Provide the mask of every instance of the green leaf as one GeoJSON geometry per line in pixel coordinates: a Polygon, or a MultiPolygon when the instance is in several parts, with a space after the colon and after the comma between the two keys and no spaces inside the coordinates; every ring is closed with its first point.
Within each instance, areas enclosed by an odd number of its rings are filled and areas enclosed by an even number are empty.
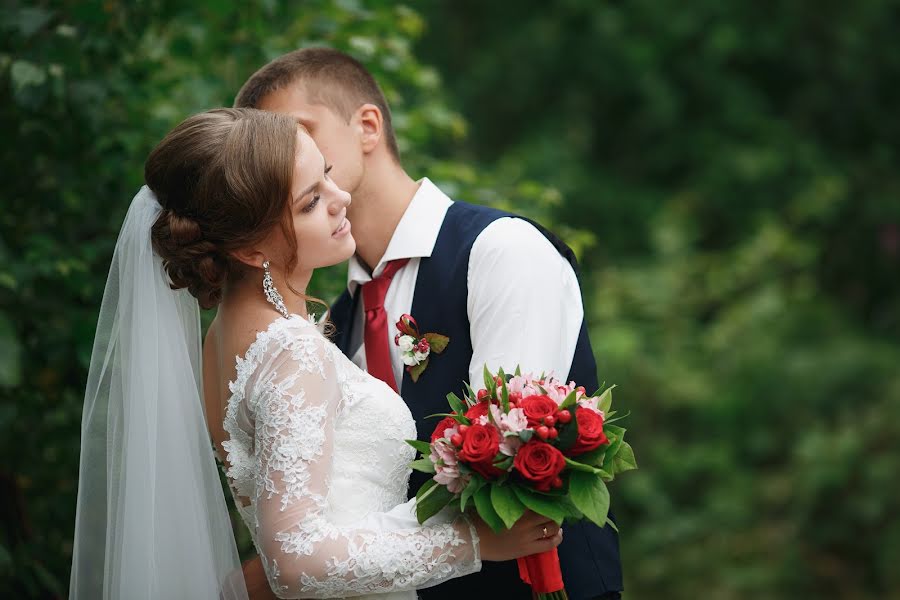
{"type": "Polygon", "coordinates": [[[561,524],[567,515],[562,499],[535,493],[528,489],[517,486],[513,489],[517,497],[525,507],[552,520],[558,524],[561,524]]]}
{"type": "Polygon", "coordinates": [[[451,408],[455,412],[461,414],[465,414],[466,410],[463,403],[456,394],[451,392],[446,397],[451,408]]]}
{"type": "Polygon", "coordinates": [[[607,526],[611,527],[614,531],[618,532],[619,531],[617,526],[611,519],[607,518],[606,523],[607,526]]]}
{"type": "Polygon", "coordinates": [[[423,485],[416,497],[416,513],[418,522],[421,524],[444,508],[453,499],[454,495],[445,486],[437,484],[433,478],[423,485]]]}
{"type": "Polygon", "coordinates": [[[612,401],[612,390],[617,386],[613,385],[604,391],[600,396],[598,400],[598,409],[604,413],[604,416],[610,410],[612,401]]]}
{"type": "Polygon", "coordinates": [[[465,510],[468,500],[472,498],[479,489],[486,484],[486,481],[478,475],[474,475],[461,494],[460,507],[461,512],[465,510]]]}
{"type": "Polygon", "coordinates": [[[532,438],[534,434],[534,430],[530,429],[526,429],[521,431],[520,431],[518,435],[521,440],[526,443],[532,438]]]}
{"type": "Polygon", "coordinates": [[[501,367],[500,374],[503,378],[500,396],[502,410],[506,413],[508,413],[510,409],[509,400],[509,394],[506,380],[503,376],[503,372],[501,367]]]}
{"type": "Polygon", "coordinates": [[[560,405],[559,409],[562,410],[568,409],[576,405],[577,393],[574,389],[568,394],[564,400],[560,405]]]}
{"type": "Polygon", "coordinates": [[[565,462],[569,469],[573,471],[579,471],[598,475],[601,470],[593,466],[588,465],[578,461],[572,460],[566,457],[565,462]]]}
{"type": "Polygon", "coordinates": [[[583,513],[585,517],[601,527],[605,525],[607,518],[610,498],[608,490],[605,484],[599,476],[579,471],[574,471],[570,474],[569,487],[569,496],[575,507],[583,513]]]}
{"type": "Polygon", "coordinates": [[[491,487],[491,501],[493,506],[497,513],[503,521],[507,528],[511,528],[515,523],[524,513],[525,507],[516,495],[511,485],[495,485],[491,487]]]}
{"type": "Polygon", "coordinates": [[[23,60],[17,60],[12,63],[10,73],[15,90],[20,91],[25,88],[31,86],[37,86],[42,84],[46,81],[47,75],[46,71],[33,63],[23,60]]]}
{"type": "Polygon", "coordinates": [[[458,423],[467,425],[471,425],[471,421],[463,415],[458,414],[454,413],[437,413],[429,415],[424,418],[442,417],[450,417],[457,421],[458,423]]]}
{"type": "Polygon", "coordinates": [[[520,365],[517,365],[514,374],[516,376],[521,376],[520,365]]]}
{"type": "Polygon", "coordinates": [[[424,336],[430,346],[431,351],[437,354],[441,354],[446,348],[450,341],[450,338],[444,335],[433,333],[426,333],[424,336]]]}
{"type": "Polygon", "coordinates": [[[464,386],[466,391],[465,395],[466,395],[467,404],[470,406],[474,405],[477,402],[476,397],[476,393],[468,382],[464,382],[464,386]]]}
{"type": "Polygon", "coordinates": [[[483,374],[485,389],[490,393],[491,397],[496,397],[496,382],[488,369],[487,364],[484,364],[483,374]]]}
{"type": "Polygon", "coordinates": [[[481,519],[495,532],[499,533],[506,529],[503,521],[494,508],[491,499],[491,492],[492,486],[482,486],[474,495],[475,504],[476,510],[481,519]]]}
{"type": "Polygon", "coordinates": [[[612,463],[623,442],[625,429],[614,425],[608,425],[604,424],[604,432],[610,441],[606,451],[602,468],[608,472],[613,473],[612,463]]]}
{"type": "Polygon", "coordinates": [[[425,473],[429,473],[433,474],[436,472],[434,463],[428,458],[421,458],[410,463],[410,467],[414,470],[425,473]]]}
{"type": "Polygon", "coordinates": [[[602,467],[607,449],[608,445],[604,445],[591,451],[582,454],[577,457],[578,462],[596,467],[602,467]]]}
{"type": "Polygon", "coordinates": [[[410,369],[410,375],[413,382],[417,382],[419,378],[425,370],[429,363],[429,359],[427,356],[424,360],[410,369]]]}
{"type": "MultiPolygon", "coordinates": [[[[603,422],[606,424],[610,424],[624,419],[631,415],[630,411],[622,415],[615,418],[611,418],[603,422]]],[[[609,418],[616,414],[616,411],[610,411],[608,414],[609,418]]]]}
{"type": "Polygon", "coordinates": [[[430,454],[431,448],[429,442],[418,440],[405,440],[408,444],[424,455],[430,454]]]}
{"type": "Polygon", "coordinates": [[[621,445],[613,460],[613,474],[616,474],[631,470],[638,468],[632,447],[626,442],[622,441],[621,445]]]}
{"type": "Polygon", "coordinates": [[[570,410],[571,418],[570,422],[563,425],[557,423],[557,430],[559,431],[559,435],[557,439],[557,447],[562,451],[569,450],[576,442],[578,433],[577,416],[577,410],[570,410]]]}
{"type": "Polygon", "coordinates": [[[498,453],[494,460],[492,464],[498,468],[504,471],[508,471],[513,464],[514,458],[510,456],[503,455],[502,453],[498,453]]]}
{"type": "Polygon", "coordinates": [[[4,314],[0,314],[0,388],[7,387],[12,387],[18,385],[21,380],[21,362],[22,346],[17,337],[15,329],[10,321],[4,314]]]}

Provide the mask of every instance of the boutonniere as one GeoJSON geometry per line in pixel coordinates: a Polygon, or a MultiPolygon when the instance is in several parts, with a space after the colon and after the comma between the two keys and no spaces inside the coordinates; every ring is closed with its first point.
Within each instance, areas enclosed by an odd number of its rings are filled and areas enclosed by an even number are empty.
{"type": "Polygon", "coordinates": [[[428,365],[431,353],[439,354],[443,352],[451,340],[448,336],[435,333],[420,334],[416,322],[410,314],[403,314],[395,325],[399,331],[395,337],[395,344],[401,348],[401,357],[412,380],[416,382],[428,365]]]}

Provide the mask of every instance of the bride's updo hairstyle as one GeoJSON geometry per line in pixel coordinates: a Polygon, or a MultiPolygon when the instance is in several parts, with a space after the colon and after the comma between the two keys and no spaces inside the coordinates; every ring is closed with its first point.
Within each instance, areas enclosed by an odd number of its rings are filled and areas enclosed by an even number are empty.
{"type": "Polygon", "coordinates": [[[286,271],[291,272],[296,264],[296,241],[289,210],[298,124],[292,117],[251,109],[222,108],[191,116],[172,130],[151,152],[145,164],[145,181],[156,196],[163,209],[152,229],[151,238],[155,250],[161,257],[174,289],[187,288],[203,308],[212,308],[220,302],[225,284],[241,277],[246,267],[231,256],[232,252],[259,242],[280,225],[292,252],[286,259],[286,271]]]}

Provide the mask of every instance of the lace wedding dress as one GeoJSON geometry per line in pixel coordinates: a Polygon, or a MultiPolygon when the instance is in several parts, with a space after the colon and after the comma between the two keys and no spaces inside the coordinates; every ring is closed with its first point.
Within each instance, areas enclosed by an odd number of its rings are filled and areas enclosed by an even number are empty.
{"type": "Polygon", "coordinates": [[[273,590],[283,598],[321,598],[354,597],[377,594],[377,599],[415,598],[415,590],[481,570],[477,533],[464,517],[440,514],[420,526],[415,519],[414,501],[407,502],[409,464],[416,451],[403,441],[417,437],[414,422],[404,402],[390,387],[356,367],[308,321],[296,315],[288,319],[279,318],[251,344],[244,358],[238,358],[224,425],[231,439],[224,443],[229,465],[227,473],[240,513],[249,528],[273,590]]]}

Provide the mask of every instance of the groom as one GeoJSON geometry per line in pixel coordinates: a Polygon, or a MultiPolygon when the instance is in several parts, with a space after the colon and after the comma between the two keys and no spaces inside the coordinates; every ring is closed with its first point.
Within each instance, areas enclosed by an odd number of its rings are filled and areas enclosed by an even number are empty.
{"type": "MultiPolygon", "coordinates": [[[[596,367],[587,333],[574,256],[566,245],[536,223],[493,209],[453,201],[427,178],[415,182],[403,169],[387,103],[371,74],[352,57],[328,48],[305,48],[280,57],[256,72],[241,89],[234,104],[294,115],[309,131],[332,169],[331,177],[353,197],[347,213],[358,248],[349,264],[348,288],[331,309],[336,344],[357,364],[399,391],[416,421],[419,439],[428,440],[437,420],[425,416],[446,411],[446,394],[462,392],[463,381],[481,382],[483,366],[511,372],[520,364],[523,372],[551,371],[590,389],[597,389],[596,367]],[[400,315],[411,314],[422,334],[434,331],[451,339],[442,354],[432,353],[427,366],[415,382],[404,366],[401,350],[394,342],[400,315]]],[[[567,591],[571,599],[619,598],[622,582],[617,535],[611,528],[584,523],[567,525],[559,553],[567,591]]],[[[485,562],[481,572],[417,592],[426,600],[497,597],[530,599],[530,590],[519,579],[516,562],[485,562]]],[[[257,560],[244,568],[253,599],[268,596],[254,592],[262,572],[257,560]]],[[[428,476],[414,472],[410,485],[411,497],[428,476]]]]}

